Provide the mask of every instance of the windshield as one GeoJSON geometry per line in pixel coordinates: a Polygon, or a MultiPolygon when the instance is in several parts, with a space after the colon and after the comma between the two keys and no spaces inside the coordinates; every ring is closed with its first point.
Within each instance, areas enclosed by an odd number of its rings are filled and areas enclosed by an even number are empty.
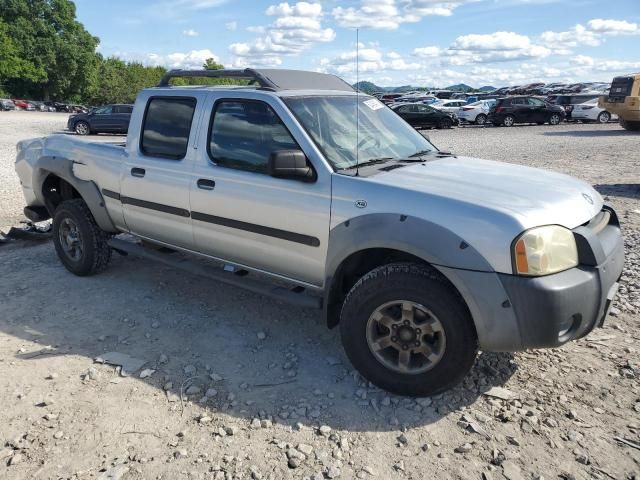
{"type": "Polygon", "coordinates": [[[426,153],[438,150],[420,134],[403,120],[398,115],[375,98],[363,95],[358,97],[352,96],[319,96],[284,98],[286,103],[333,167],[337,169],[345,169],[376,160],[387,159],[406,159],[419,152],[426,153]],[[358,130],[356,119],[358,115],[360,125],[358,130]],[[356,103],[359,111],[356,116],[356,103]],[[356,161],[356,148],[359,154],[356,161]]]}

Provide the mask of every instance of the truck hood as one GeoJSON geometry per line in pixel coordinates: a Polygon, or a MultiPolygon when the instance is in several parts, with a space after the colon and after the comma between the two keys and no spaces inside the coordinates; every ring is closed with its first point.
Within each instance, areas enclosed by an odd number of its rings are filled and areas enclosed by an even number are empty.
{"type": "Polygon", "coordinates": [[[537,226],[555,224],[572,229],[590,220],[603,208],[602,196],[587,183],[571,176],[546,170],[500,162],[467,157],[450,157],[413,165],[370,177],[373,181],[464,203],[503,213],[519,223],[523,230],[537,226]]]}

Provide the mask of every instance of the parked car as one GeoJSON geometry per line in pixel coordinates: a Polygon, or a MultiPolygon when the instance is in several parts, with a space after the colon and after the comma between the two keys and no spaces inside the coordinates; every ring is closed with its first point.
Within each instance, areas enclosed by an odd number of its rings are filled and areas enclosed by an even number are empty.
{"type": "MultiPolygon", "coordinates": [[[[624,263],[624,243],[617,214],[594,188],[582,180],[548,170],[454,155],[440,151],[375,98],[359,95],[344,80],[314,72],[246,69],[244,77],[253,76],[258,88],[189,88],[169,85],[171,79],[188,72],[170,71],[158,85],[139,93],[127,143],[122,145],[87,142],[57,135],[18,142],[15,166],[27,202],[25,212],[32,221],[53,218],[52,242],[62,266],[75,275],[88,276],[106,269],[113,251],[150,259],[293,304],[322,310],[328,327],[337,327],[348,358],[367,381],[400,395],[435,395],[460,383],[473,366],[479,351],[512,351],[559,346],[582,337],[602,325],[615,298],[624,263]],[[223,259],[224,268],[200,260],[223,259]],[[163,252],[146,246],[150,244],[164,246],[163,252]],[[125,231],[130,239],[114,237],[125,231]]],[[[127,311],[128,298],[108,306],[115,316],[127,311]]],[[[218,78],[238,72],[203,70],[198,75],[218,78]]],[[[62,291],[68,281],[59,275],[62,291]]],[[[163,302],[161,291],[154,301],[163,302]]]]}
{"type": "Polygon", "coordinates": [[[121,104],[108,105],[92,110],[87,113],[82,113],[70,115],[67,124],[67,129],[75,132],[80,135],[88,135],[94,133],[127,133],[133,109],[133,105],[121,104]]]}
{"type": "Polygon", "coordinates": [[[458,113],[456,114],[460,121],[463,122],[472,123],[478,125],[484,125],[488,117],[491,106],[496,103],[495,100],[480,100],[462,107],[458,113]]]}
{"type": "Polygon", "coordinates": [[[46,101],[44,102],[48,107],[52,107],[56,112],[70,112],[70,108],[68,104],[60,102],[54,101],[46,101]]]}
{"type": "Polygon", "coordinates": [[[35,111],[35,109],[34,105],[25,100],[15,99],[13,99],[13,102],[16,108],[17,109],[29,111],[35,111]]]}
{"type": "Polygon", "coordinates": [[[618,119],[617,115],[612,114],[605,109],[598,106],[598,98],[596,98],[574,106],[572,113],[572,118],[575,120],[579,120],[583,122],[590,122],[607,123],[611,120],[616,120],[618,119]]]}
{"type": "Polygon", "coordinates": [[[434,103],[432,106],[437,109],[445,112],[450,113],[457,114],[464,105],[467,105],[467,102],[463,100],[445,100],[438,103],[434,103]]]}
{"type": "Polygon", "coordinates": [[[553,95],[547,98],[547,100],[549,103],[563,107],[565,111],[567,120],[572,120],[572,113],[574,106],[599,97],[599,93],[585,94],[581,93],[579,94],[569,94],[553,95]]]}
{"type": "Polygon", "coordinates": [[[398,98],[402,97],[402,94],[396,93],[385,93],[387,94],[383,94],[380,98],[381,101],[387,105],[389,105],[395,102],[398,98]]]}
{"type": "Polygon", "coordinates": [[[13,101],[9,99],[0,99],[0,111],[7,111],[14,110],[17,108],[16,107],[13,101]]]}
{"type": "Polygon", "coordinates": [[[29,100],[28,102],[32,104],[34,107],[36,111],[49,111],[49,108],[41,101],[37,101],[29,100]]]}
{"type": "Polygon", "coordinates": [[[447,100],[445,99],[450,99],[454,93],[453,91],[447,90],[437,90],[431,93],[437,98],[447,100]]]}
{"type": "Polygon", "coordinates": [[[459,124],[457,117],[453,114],[441,111],[431,106],[419,103],[411,103],[409,104],[400,104],[390,107],[395,112],[408,123],[416,129],[431,128],[446,129],[459,124]]]}
{"type": "Polygon", "coordinates": [[[498,99],[495,105],[491,107],[488,118],[491,123],[496,126],[505,126],[510,127],[517,123],[536,123],[541,125],[547,122],[552,125],[558,125],[565,117],[565,112],[563,108],[559,106],[550,104],[538,98],[526,96],[516,96],[498,99]]]}

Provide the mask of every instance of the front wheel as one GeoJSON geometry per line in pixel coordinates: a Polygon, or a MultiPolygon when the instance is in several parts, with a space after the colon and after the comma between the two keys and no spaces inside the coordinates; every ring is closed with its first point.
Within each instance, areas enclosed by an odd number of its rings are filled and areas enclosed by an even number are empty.
{"type": "Polygon", "coordinates": [[[559,114],[555,113],[549,117],[549,124],[552,125],[558,125],[561,121],[561,117],[559,114]]]}
{"type": "Polygon", "coordinates": [[[597,118],[597,122],[603,124],[605,124],[609,122],[611,118],[611,117],[610,113],[606,111],[601,111],[597,118]]]}
{"type": "Polygon", "coordinates": [[[111,257],[111,248],[107,245],[108,236],[96,223],[91,212],[85,202],[81,199],[73,199],[64,201],[56,208],[53,219],[53,240],[57,255],[67,270],[79,276],[85,276],[97,273],[106,268],[111,257]]]}
{"type": "Polygon", "coordinates": [[[74,129],[77,134],[85,136],[90,134],[90,128],[88,123],[84,121],[78,121],[75,126],[74,129]]]}
{"type": "Polygon", "coordinates": [[[464,301],[440,275],[422,264],[396,263],[378,267],[361,278],[352,288],[344,302],[340,320],[341,339],[347,355],[354,366],[364,377],[382,389],[401,395],[420,396],[434,395],[450,388],[460,382],[472,367],[477,351],[477,339],[473,323],[464,301]]]}
{"type": "Polygon", "coordinates": [[[452,128],[453,124],[452,120],[448,118],[444,118],[439,121],[437,128],[442,129],[447,129],[452,128]]]}
{"type": "Polygon", "coordinates": [[[474,123],[477,125],[483,125],[485,124],[487,120],[487,116],[484,114],[479,114],[476,118],[474,123]]]}

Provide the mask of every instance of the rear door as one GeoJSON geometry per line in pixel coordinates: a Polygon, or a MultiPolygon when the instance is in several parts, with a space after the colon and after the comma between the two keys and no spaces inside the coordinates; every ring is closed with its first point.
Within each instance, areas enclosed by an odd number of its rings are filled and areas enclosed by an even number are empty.
{"type": "Polygon", "coordinates": [[[262,100],[258,98],[212,98],[207,110],[211,113],[208,135],[203,132],[201,136],[199,155],[191,185],[191,204],[195,242],[200,252],[241,265],[279,275],[312,285],[321,285],[324,281],[324,272],[329,233],[331,198],[331,180],[329,172],[309,159],[317,173],[314,181],[271,177],[268,172],[268,162],[272,152],[283,150],[311,150],[309,141],[277,99],[262,100]],[[296,132],[298,140],[291,133],[296,132]]]}
{"type": "Polygon", "coordinates": [[[530,110],[526,98],[512,98],[511,101],[511,110],[517,122],[530,122],[530,110]]]}
{"type": "Polygon", "coordinates": [[[121,174],[121,185],[120,200],[123,205],[124,219],[129,230],[139,236],[171,245],[193,249],[193,236],[190,216],[189,193],[194,155],[197,151],[193,149],[196,136],[196,126],[201,107],[196,96],[183,96],[163,94],[148,98],[140,125],[140,135],[133,134],[130,138],[138,138],[137,143],[128,145],[129,154],[124,162],[121,174]]]}

